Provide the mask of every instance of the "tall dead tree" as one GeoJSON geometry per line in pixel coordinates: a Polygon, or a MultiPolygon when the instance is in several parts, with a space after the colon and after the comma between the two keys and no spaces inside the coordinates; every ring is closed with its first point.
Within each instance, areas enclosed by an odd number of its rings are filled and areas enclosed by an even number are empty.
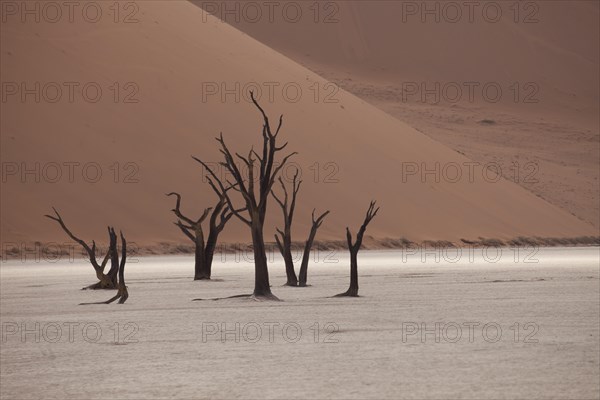
{"type": "Polygon", "coordinates": [[[99,282],[96,283],[83,288],[84,289],[117,289],[117,274],[119,269],[118,264],[113,262],[111,256],[114,241],[116,247],[116,234],[114,237],[111,233],[111,228],[108,229],[109,233],[110,243],[109,248],[104,258],[101,263],[98,263],[96,256],[96,246],[95,241],[92,241],[92,245],[91,247],[84,241],[73,234],[68,228],[58,211],[53,207],[55,215],[44,215],[48,218],[57,222],[70,238],[76,242],[87,252],[89,260],[94,269],[99,282]],[[107,274],[104,273],[105,267],[110,257],[111,259],[111,268],[107,274]]]}
{"type": "Polygon", "coordinates": [[[230,210],[224,195],[215,190],[219,198],[217,204],[213,207],[206,208],[202,214],[198,219],[194,220],[184,215],[180,210],[181,200],[181,194],[174,192],[168,193],[167,196],[176,196],[176,207],[172,210],[179,220],[174,224],[195,244],[195,267],[194,280],[207,280],[211,279],[212,263],[218,237],[233,214],[230,210]],[[206,241],[202,225],[212,209],[212,211],[209,221],[209,232],[206,241]]]}
{"type": "Polygon", "coordinates": [[[358,290],[359,288],[358,283],[357,260],[357,256],[361,246],[364,234],[366,230],[367,226],[376,215],[379,210],[379,207],[375,208],[376,201],[371,201],[365,217],[365,219],[356,236],[356,241],[352,244],[352,235],[348,227],[346,229],[348,250],[350,251],[350,284],[349,289],[345,292],[337,295],[334,297],[342,297],[346,296],[353,297],[358,297],[358,290]]]}
{"type": "Polygon", "coordinates": [[[286,286],[298,286],[298,279],[295,272],[291,248],[292,241],[291,232],[291,227],[293,219],[297,195],[302,181],[297,179],[299,171],[297,169],[292,181],[291,202],[288,198],[288,191],[281,177],[278,178],[284,193],[283,200],[278,197],[272,189],[272,194],[274,198],[280,206],[282,210],[284,222],[284,227],[283,231],[277,228],[277,232],[274,236],[276,241],[277,246],[284,259],[287,279],[286,286]]]}
{"type": "Polygon", "coordinates": [[[129,296],[124,277],[124,271],[126,260],[126,256],[127,250],[125,237],[120,231],[121,245],[121,251],[122,253],[120,263],[119,260],[117,245],[117,237],[113,227],[109,227],[110,242],[109,249],[111,256],[111,262],[112,266],[117,266],[118,272],[117,294],[109,300],[101,302],[84,303],[80,303],[80,305],[100,304],[109,304],[118,299],[118,304],[122,304],[125,303],[129,296]]]}
{"type": "Polygon", "coordinates": [[[311,249],[318,229],[321,225],[325,217],[329,214],[329,210],[320,215],[319,217],[315,218],[315,209],[313,209],[312,214],[312,223],[311,230],[305,245],[303,256],[299,273],[299,286],[303,287],[307,286],[307,272],[311,249]]]}
{"type": "Polygon", "coordinates": [[[209,173],[209,182],[218,186],[220,192],[225,196],[227,203],[233,214],[249,227],[252,239],[255,268],[255,281],[253,298],[277,299],[272,293],[270,288],[267,259],[263,231],[267,208],[268,199],[276,178],[289,159],[295,152],[287,155],[277,164],[275,163],[276,155],[286,147],[287,143],[277,147],[277,138],[283,122],[283,116],[280,116],[277,128],[273,131],[267,115],[255,99],[253,92],[250,92],[251,100],[263,117],[263,127],[262,131],[263,141],[262,155],[258,154],[251,148],[247,156],[243,156],[238,153],[234,153],[236,158],[242,161],[248,170],[248,178],[246,179],[236,164],[234,156],[226,145],[222,134],[216,139],[220,145],[220,150],[225,160],[220,163],[233,178],[234,184],[219,177],[212,168],[198,158],[194,157],[209,173]],[[242,196],[245,206],[241,212],[234,207],[233,200],[226,189],[227,184],[242,196]],[[255,193],[255,176],[258,172],[258,194],[255,193]],[[259,163],[258,168],[254,167],[257,159],[259,163]]]}

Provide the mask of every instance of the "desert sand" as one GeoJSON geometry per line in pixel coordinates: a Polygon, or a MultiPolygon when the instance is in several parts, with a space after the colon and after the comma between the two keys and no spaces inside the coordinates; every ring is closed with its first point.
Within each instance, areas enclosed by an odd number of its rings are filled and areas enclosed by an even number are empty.
{"type": "MultiPolygon", "coordinates": [[[[249,88],[261,89],[261,102],[274,121],[280,113],[285,116],[281,137],[289,141],[289,149],[300,153],[294,160],[304,180],[296,218],[296,240],[303,240],[313,207],[333,211],[319,233],[319,240],[342,239],[345,225],[357,226],[370,199],[377,199],[382,206],[382,218],[368,232],[373,238],[406,238],[413,241],[466,239],[481,237],[507,239],[519,236],[568,237],[597,234],[596,228],[506,179],[497,179],[497,175],[468,158],[344,90],[336,92],[331,103],[326,79],[188,3],[142,2],[136,14],[137,23],[117,23],[106,17],[93,24],[77,17],[73,23],[23,23],[15,17],[2,24],[2,81],[17,83],[17,94],[5,90],[1,121],[2,189],[2,240],[4,248],[34,241],[66,243],[67,239],[53,222],[42,218],[55,205],[73,230],[87,240],[105,241],[105,226],[109,223],[126,232],[129,240],[139,246],[186,240],[172,223],[173,200],[163,195],[172,190],[184,194],[183,208],[192,214],[213,205],[214,195],[202,179],[202,168],[189,157],[193,154],[213,163],[219,160],[212,138],[222,131],[233,150],[245,152],[260,141],[260,116],[245,97],[249,88]]],[[[224,240],[248,242],[247,228],[234,221],[223,234],[224,240]]],[[[271,229],[280,222],[279,210],[273,209],[266,225],[271,229]]]]}
{"type": "Polygon", "coordinates": [[[3,331],[0,369],[2,398],[112,399],[167,398],[239,398],[474,399],[489,398],[590,399],[599,397],[599,254],[597,248],[523,249],[516,259],[514,252],[504,248],[498,260],[496,252],[467,254],[452,264],[455,254],[426,254],[395,251],[359,253],[361,298],[327,298],[348,288],[348,253],[319,253],[309,271],[309,288],[280,287],[285,281],[283,262],[277,256],[271,267],[273,291],[283,302],[257,302],[246,299],[190,301],[195,298],[209,298],[246,293],[252,288],[252,264],[245,257],[215,259],[214,282],[192,281],[192,256],[135,258],[127,264],[131,299],[124,305],[77,306],[78,302],[106,300],[113,292],[73,290],[93,281],[92,268],[85,262],[29,263],[6,261],[0,267],[0,308],[3,331]],[[21,326],[31,331],[23,336],[21,326]]]}
{"type": "Polygon", "coordinates": [[[270,15],[265,4],[260,9],[262,18],[257,19],[255,9],[234,1],[213,2],[193,1],[198,5],[245,33],[298,62],[330,81],[414,127],[421,132],[476,161],[498,165],[506,178],[598,228],[600,223],[600,187],[598,163],[600,158],[599,93],[600,6],[595,1],[489,2],[472,3],[472,10],[464,3],[429,1],[359,1],[326,2],[315,8],[314,3],[280,2],[270,15]],[[302,18],[295,19],[296,4],[300,5],[302,18]]]}

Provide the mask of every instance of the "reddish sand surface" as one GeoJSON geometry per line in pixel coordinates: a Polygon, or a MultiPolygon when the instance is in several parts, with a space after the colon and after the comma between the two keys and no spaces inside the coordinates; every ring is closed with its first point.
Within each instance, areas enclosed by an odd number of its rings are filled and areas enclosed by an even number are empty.
{"type": "Polygon", "coordinates": [[[282,1],[269,13],[265,4],[258,15],[253,7],[234,1],[215,2],[201,1],[194,2],[223,20],[431,137],[477,161],[500,168],[505,177],[595,226],[600,227],[599,184],[599,48],[599,3],[594,1],[478,2],[469,7],[464,3],[432,1],[359,1],[322,2],[317,8],[312,2],[282,1]],[[298,8],[302,17],[296,17],[298,8]]]}
{"type": "MultiPolygon", "coordinates": [[[[483,63],[453,79],[490,80],[541,80],[552,83],[557,76],[570,85],[554,85],[539,115],[548,115],[548,129],[557,141],[545,143],[534,135],[546,131],[541,121],[522,144],[510,142],[509,127],[496,115],[503,114],[509,123],[519,108],[506,103],[489,115],[497,123],[490,127],[476,124],[485,107],[455,108],[431,106],[402,106],[390,116],[397,103],[388,101],[379,108],[345,90],[336,91],[330,101],[327,71],[321,76],[274,50],[187,2],[136,2],[138,9],[122,10],[115,23],[108,4],[100,21],[91,24],[76,13],[74,23],[63,19],[57,23],[22,21],[19,16],[8,16],[1,26],[2,113],[0,122],[2,163],[1,228],[3,246],[36,241],[67,242],[67,238],[55,223],[42,217],[55,205],[73,230],[87,240],[105,241],[107,223],[125,232],[129,240],[143,246],[186,241],[173,223],[173,199],[164,195],[172,190],[182,192],[184,212],[200,214],[203,208],[214,205],[214,195],[202,178],[203,170],[190,156],[195,155],[213,163],[220,159],[213,138],[222,131],[231,148],[242,153],[261,145],[261,116],[247,99],[248,88],[260,89],[260,101],[273,120],[284,113],[282,140],[289,140],[288,150],[300,153],[293,159],[304,179],[296,217],[296,240],[304,240],[312,209],[333,211],[319,232],[320,240],[343,240],[345,226],[358,227],[371,198],[381,203],[380,216],[367,232],[375,238],[406,238],[413,241],[486,237],[508,239],[518,236],[571,237],[598,234],[596,227],[570,214],[572,205],[582,206],[580,217],[589,220],[598,210],[585,195],[597,196],[597,171],[593,172],[591,158],[597,155],[597,130],[591,111],[597,104],[598,79],[590,71],[598,65],[597,49],[588,54],[595,38],[576,38],[579,48],[567,53],[557,44],[550,45],[532,33],[526,45],[522,43],[522,26],[512,26],[511,31],[520,47],[498,50],[504,39],[499,33],[495,43],[482,39],[478,46],[452,56],[461,62],[449,67],[449,74],[484,58],[483,63]],[[551,203],[507,179],[497,179],[481,162],[500,154],[513,157],[509,146],[519,146],[523,152],[534,142],[546,151],[549,166],[543,173],[553,177],[552,171],[582,171],[578,181],[556,173],[557,187],[563,180],[590,190],[571,194],[585,199],[551,203]],[[527,65],[507,67],[501,62],[504,50],[516,61],[536,50],[551,64],[541,71],[527,65]],[[563,133],[553,120],[564,121],[557,110],[583,117],[568,119],[580,133],[563,133]],[[427,135],[414,128],[427,117],[440,127],[427,135]],[[463,118],[471,112],[480,114],[461,123],[446,124],[444,119],[463,118]],[[464,155],[446,145],[465,141],[464,155]],[[569,89],[573,99],[552,95],[569,89]],[[446,130],[460,133],[444,142],[439,136],[451,136],[446,130]],[[131,11],[136,21],[123,22],[131,11]]],[[[418,45],[390,53],[387,64],[371,58],[372,44],[361,29],[347,31],[367,47],[341,49],[369,61],[361,64],[338,59],[340,70],[356,80],[359,73],[371,78],[376,64],[390,71],[356,84],[362,88],[395,79],[395,62],[408,67],[418,76],[428,77],[442,67],[428,63],[431,49],[420,52],[418,45]],[[409,58],[411,49],[423,57],[409,58]]],[[[334,35],[311,37],[308,32],[301,40],[310,42],[312,53],[331,54],[322,64],[332,66],[338,56],[327,48],[337,43],[334,35]]],[[[247,227],[234,220],[222,235],[228,241],[248,241],[247,227]]],[[[583,32],[599,10],[594,4],[578,8],[583,32]]],[[[273,201],[267,224],[267,237],[281,221],[280,211],[273,201]]],[[[455,40],[478,37],[470,31],[456,31],[455,40]]],[[[374,35],[385,38],[388,24],[383,21],[374,35]]],[[[410,37],[399,36],[398,49],[410,42],[410,37]]],[[[548,192],[570,191],[570,186],[548,192]]],[[[376,18],[365,10],[364,18],[376,18]]],[[[290,178],[294,168],[284,170],[290,178]]]]}

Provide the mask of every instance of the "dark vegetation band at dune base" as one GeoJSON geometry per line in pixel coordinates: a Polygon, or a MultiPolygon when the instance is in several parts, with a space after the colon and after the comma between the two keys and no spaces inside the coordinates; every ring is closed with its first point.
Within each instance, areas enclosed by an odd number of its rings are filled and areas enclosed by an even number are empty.
{"type": "MultiPolygon", "coordinates": [[[[312,227],[305,244],[299,279],[296,274],[291,250],[292,224],[297,197],[302,181],[298,179],[298,172],[294,175],[290,196],[280,173],[287,162],[296,152],[289,153],[277,161],[276,156],[287,147],[288,143],[278,145],[277,140],[283,124],[282,114],[274,131],[267,115],[251,91],[250,98],[263,117],[262,136],[263,142],[260,154],[252,147],[245,156],[236,152],[232,153],[227,146],[222,133],[216,138],[224,159],[220,164],[227,169],[233,178],[233,182],[220,178],[208,164],[196,157],[191,156],[209,172],[208,183],[219,199],[215,207],[207,207],[197,219],[186,217],[181,210],[181,195],[171,191],[167,196],[176,196],[176,205],[172,211],[178,219],[175,224],[195,245],[195,257],[194,280],[210,280],[213,260],[219,234],[233,215],[250,228],[254,258],[255,281],[253,293],[249,295],[237,295],[232,297],[250,297],[254,299],[280,300],[271,292],[267,253],[264,237],[264,226],[269,197],[273,197],[283,211],[284,229],[277,228],[275,239],[279,250],[285,261],[287,279],[286,286],[306,287],[310,254],[317,232],[329,210],[316,217],[314,209],[312,215],[312,227]],[[235,158],[240,159],[248,169],[247,180],[235,163],[235,158]],[[206,241],[202,224],[210,213],[209,232],[206,241]],[[277,180],[280,184],[283,192],[283,197],[276,195],[273,187],[277,180]],[[236,199],[231,197],[233,193],[238,193],[243,205],[239,207],[235,206],[236,199]],[[256,189],[255,174],[258,182],[256,189]]],[[[50,219],[56,221],[69,237],[86,251],[99,281],[82,289],[117,289],[117,294],[106,302],[83,303],[79,305],[109,304],[118,299],[119,304],[125,303],[129,296],[124,276],[127,253],[126,240],[121,231],[121,259],[119,263],[116,232],[112,226],[108,227],[110,243],[101,264],[96,260],[96,244],[94,240],[91,246],[71,232],[57,210],[53,208],[55,215],[45,215],[50,219]],[[112,263],[108,273],[103,273],[109,259],[112,263]]],[[[354,241],[350,229],[346,227],[347,246],[350,253],[350,286],[346,292],[340,293],[335,297],[358,297],[358,254],[368,225],[379,211],[375,201],[370,202],[364,221],[357,232],[354,241]]]]}

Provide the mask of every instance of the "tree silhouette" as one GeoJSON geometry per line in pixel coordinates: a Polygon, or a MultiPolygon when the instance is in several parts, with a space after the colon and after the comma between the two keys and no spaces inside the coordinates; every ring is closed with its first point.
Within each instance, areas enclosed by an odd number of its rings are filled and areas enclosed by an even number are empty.
{"type": "MultiPolygon", "coordinates": [[[[92,241],[92,246],[90,246],[84,241],[73,234],[66,224],[57,210],[53,206],[54,215],[44,215],[48,218],[57,222],[70,238],[81,246],[87,252],[89,260],[94,269],[99,282],[96,283],[83,288],[84,289],[117,289],[117,284],[118,262],[116,265],[111,259],[111,267],[108,273],[104,273],[106,265],[111,255],[112,248],[110,246],[104,258],[101,263],[98,263],[96,256],[96,245],[95,241],[92,241]]],[[[111,229],[109,226],[108,230],[110,239],[112,244],[113,237],[111,233],[111,229]]]]}
{"type": "Polygon", "coordinates": [[[364,220],[356,236],[356,241],[352,243],[352,235],[348,227],[346,229],[347,239],[347,243],[350,254],[351,263],[350,264],[350,284],[349,289],[345,292],[337,295],[334,297],[342,297],[346,296],[353,297],[358,297],[358,290],[359,288],[358,283],[357,260],[357,256],[361,246],[364,234],[366,230],[367,226],[376,215],[379,210],[379,207],[375,208],[376,201],[371,201],[364,220]]]}
{"type": "Polygon", "coordinates": [[[195,265],[194,280],[206,280],[211,279],[213,257],[216,247],[218,237],[233,214],[230,210],[224,195],[215,190],[218,196],[218,201],[216,205],[205,209],[199,218],[195,220],[184,215],[180,210],[181,202],[181,194],[174,192],[168,193],[167,196],[176,196],[176,206],[171,211],[177,216],[178,220],[175,224],[195,245],[195,265]],[[202,225],[204,221],[212,210],[209,222],[209,232],[206,240],[202,225]]]}
{"type": "Polygon", "coordinates": [[[257,153],[251,148],[246,157],[236,153],[232,154],[226,144],[222,134],[216,139],[219,144],[224,160],[220,163],[233,178],[234,184],[218,177],[214,170],[201,160],[193,156],[209,173],[208,179],[225,198],[229,207],[237,218],[249,227],[252,239],[255,265],[255,280],[253,298],[271,299],[278,300],[271,292],[263,231],[269,197],[276,178],[294,152],[284,156],[280,162],[276,164],[276,155],[286,147],[287,143],[277,146],[277,140],[283,121],[283,116],[279,117],[278,127],[273,131],[267,115],[255,99],[253,92],[250,92],[251,100],[263,117],[263,126],[262,130],[263,142],[262,156],[257,153]],[[243,199],[245,206],[241,211],[235,207],[227,187],[240,194],[243,199]],[[248,169],[248,180],[244,177],[235,162],[234,154],[248,169]],[[258,190],[255,190],[255,174],[258,178],[258,190]],[[255,165],[257,161],[259,165],[255,165]]]}

